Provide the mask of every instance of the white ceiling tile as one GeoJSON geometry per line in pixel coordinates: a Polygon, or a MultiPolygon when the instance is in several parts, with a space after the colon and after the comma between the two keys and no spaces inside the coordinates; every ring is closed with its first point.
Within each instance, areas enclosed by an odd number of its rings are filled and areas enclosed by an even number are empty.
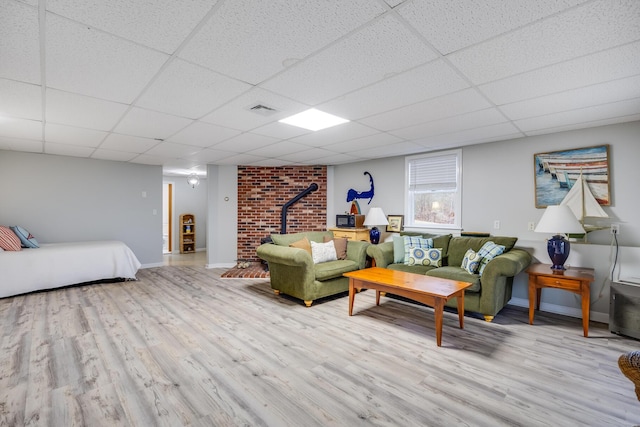
{"type": "Polygon", "coordinates": [[[203,121],[246,131],[256,128],[289,116],[309,108],[309,106],[290,99],[266,90],[256,87],[240,96],[201,119],[203,121]],[[250,109],[257,105],[262,105],[274,109],[274,111],[268,114],[263,114],[250,109]]]}
{"type": "Polygon", "coordinates": [[[634,98],[640,98],[640,75],[632,77],[608,82],[532,99],[509,104],[499,107],[509,119],[514,120],[554,113],[614,102],[634,98]]]}
{"type": "Polygon", "coordinates": [[[448,56],[452,63],[475,83],[480,84],[549,65],[634,41],[640,39],[640,25],[637,25],[640,14],[640,2],[634,0],[618,1],[600,0],[581,6],[464,50],[456,52],[448,56]]]}
{"type": "Polygon", "coordinates": [[[319,163],[319,159],[338,154],[338,153],[320,148],[310,148],[306,150],[281,156],[278,158],[296,163],[301,163],[312,164],[319,163]]]}
{"type": "Polygon", "coordinates": [[[41,86],[12,80],[0,79],[0,116],[6,116],[18,118],[38,120],[42,119],[42,106],[41,86]]]}
{"type": "Polygon", "coordinates": [[[447,134],[443,134],[424,138],[414,141],[419,144],[427,146],[433,149],[451,148],[451,147],[468,145],[486,142],[518,138],[524,136],[511,122],[506,122],[487,126],[452,132],[447,134]]]}
{"type": "Polygon", "coordinates": [[[635,75],[640,71],[640,42],[635,42],[627,45],[586,56],[486,84],[478,88],[495,103],[500,105],[585,86],[635,75]]]}
{"type": "Polygon", "coordinates": [[[635,121],[640,121],[640,114],[633,114],[635,115],[624,116],[605,119],[594,120],[586,123],[578,123],[563,125],[555,127],[544,128],[525,132],[525,135],[529,136],[534,135],[540,135],[573,130],[610,125],[635,121]]]}
{"type": "Polygon", "coordinates": [[[272,144],[278,141],[276,138],[250,133],[244,133],[224,141],[210,148],[218,150],[232,151],[237,153],[249,151],[261,148],[272,144]]]}
{"type": "Polygon", "coordinates": [[[136,1],[68,0],[47,0],[46,4],[47,10],[80,22],[99,28],[108,32],[167,53],[173,53],[217,1],[213,0],[170,0],[136,1]]]}
{"type": "Polygon", "coordinates": [[[43,152],[43,141],[25,139],[9,137],[4,137],[0,136],[0,149],[15,151],[34,152],[39,153],[43,152]]]}
{"type": "Polygon", "coordinates": [[[44,152],[47,154],[67,156],[78,157],[90,157],[94,150],[94,148],[75,145],[71,145],[55,143],[48,142],[44,144],[44,152]]]}
{"type": "Polygon", "coordinates": [[[265,2],[258,2],[250,0],[225,1],[208,22],[180,53],[181,57],[225,74],[253,84],[257,84],[284,69],[287,63],[305,58],[313,52],[334,41],[387,10],[383,6],[368,0],[354,0],[346,2],[339,0],[293,2],[285,0],[276,0],[265,2]]]}
{"type": "Polygon", "coordinates": [[[640,98],[628,100],[590,107],[519,120],[514,122],[520,129],[526,132],[538,130],[546,128],[556,128],[562,126],[577,124],[584,124],[593,121],[635,115],[640,113],[640,98]]]}
{"type": "Polygon", "coordinates": [[[447,64],[442,60],[437,60],[381,81],[372,85],[347,94],[317,107],[322,110],[331,112],[333,114],[353,120],[384,112],[460,90],[470,85],[447,64]]]}
{"type": "Polygon", "coordinates": [[[193,161],[201,162],[206,164],[209,163],[216,163],[220,160],[231,157],[236,155],[238,153],[229,151],[207,148],[193,155],[189,156],[185,156],[185,159],[193,161]]]}
{"type": "Polygon", "coordinates": [[[41,80],[40,59],[38,9],[27,5],[11,1],[1,1],[0,6],[0,77],[32,83],[40,84],[41,80]]]}
{"type": "Polygon", "coordinates": [[[403,140],[396,136],[385,133],[379,133],[372,135],[350,140],[339,143],[325,145],[323,148],[341,153],[366,152],[371,149],[383,146],[393,145],[403,140]]]}
{"type": "Polygon", "coordinates": [[[423,123],[470,112],[488,108],[491,104],[474,89],[470,88],[429,100],[370,117],[360,120],[363,123],[380,130],[389,131],[417,125],[423,123]]]}
{"type": "Polygon", "coordinates": [[[309,130],[279,122],[272,122],[272,123],[252,129],[251,132],[276,138],[284,139],[288,139],[292,138],[313,132],[309,130]]]}
{"type": "Polygon", "coordinates": [[[4,117],[0,117],[0,136],[25,139],[40,140],[42,139],[42,121],[4,117]]]}
{"type": "Polygon", "coordinates": [[[302,160],[295,162],[299,164],[314,165],[322,164],[325,165],[333,165],[353,163],[365,160],[365,158],[359,156],[355,156],[354,153],[347,154],[339,153],[334,153],[327,156],[320,158],[309,156],[306,160],[302,160]]]}
{"type": "Polygon", "coordinates": [[[96,149],[90,157],[96,159],[116,161],[122,161],[126,162],[131,160],[138,155],[135,153],[120,151],[109,150],[103,149],[96,149]]]}
{"type": "Polygon", "coordinates": [[[249,151],[249,154],[270,158],[307,150],[310,148],[304,145],[299,144],[289,141],[281,141],[270,145],[253,150],[249,151]]]}
{"type": "Polygon", "coordinates": [[[141,154],[129,161],[136,164],[156,165],[162,165],[165,163],[170,163],[172,159],[168,159],[165,157],[154,156],[143,154],[141,154]]]}
{"type": "Polygon", "coordinates": [[[258,156],[254,156],[249,154],[236,154],[229,157],[223,158],[217,161],[216,164],[223,165],[251,165],[256,162],[267,160],[266,158],[258,156]]]}
{"type": "Polygon", "coordinates": [[[373,148],[365,150],[358,154],[362,157],[372,159],[419,153],[425,151],[425,147],[409,141],[406,141],[397,143],[373,148]]]}
{"type": "Polygon", "coordinates": [[[62,125],[51,123],[47,123],[45,126],[45,141],[71,145],[90,147],[97,147],[106,136],[107,132],[62,125]]]}
{"type": "Polygon", "coordinates": [[[248,84],[230,78],[201,67],[176,59],[169,64],[135,104],[139,106],[180,116],[195,119],[199,118],[251,88],[248,84]]]}
{"type": "Polygon", "coordinates": [[[195,122],[177,133],[166,141],[205,147],[208,147],[219,143],[235,136],[239,135],[241,131],[202,122],[195,122]]]}
{"type": "Polygon", "coordinates": [[[139,108],[132,108],[117,126],[114,130],[119,133],[143,137],[165,139],[192,123],[192,120],[152,111],[139,108]]]}
{"type": "Polygon", "coordinates": [[[168,158],[178,158],[185,157],[193,155],[198,152],[201,151],[201,147],[172,143],[167,142],[163,142],[150,149],[143,154],[152,156],[168,158]]]}
{"type": "Polygon", "coordinates": [[[404,18],[436,48],[443,54],[447,54],[465,47],[517,28],[581,3],[587,0],[508,0],[474,0],[461,2],[446,0],[433,0],[408,2],[396,10],[404,18]]]}
{"type": "Polygon", "coordinates": [[[143,153],[160,143],[158,140],[114,133],[110,133],[105,140],[100,146],[100,149],[133,153],[143,153]]]}
{"type": "Polygon", "coordinates": [[[53,89],[47,89],[46,96],[46,114],[47,122],[50,122],[107,131],[112,129],[128,108],[128,105],[61,91],[53,89]]]}
{"type": "Polygon", "coordinates": [[[393,131],[391,133],[407,140],[417,140],[436,135],[440,135],[457,131],[482,127],[507,121],[507,120],[496,108],[490,108],[473,112],[426,123],[393,131]]]}
{"type": "Polygon", "coordinates": [[[380,132],[376,130],[356,122],[349,122],[340,125],[307,134],[291,139],[293,141],[309,146],[320,147],[326,145],[344,141],[376,134],[380,132]]]}
{"type": "Polygon", "coordinates": [[[49,87],[119,102],[129,103],[134,100],[169,57],[166,55],[122,39],[48,13],[47,18],[47,36],[46,57],[47,83],[49,87]]]}
{"type": "Polygon", "coordinates": [[[295,164],[293,162],[285,161],[278,159],[272,158],[268,158],[270,159],[266,159],[252,162],[252,166],[269,167],[276,167],[283,166],[291,165],[295,164]]]}
{"type": "Polygon", "coordinates": [[[402,72],[436,58],[436,54],[432,51],[411,31],[392,14],[386,16],[322,51],[316,55],[297,64],[262,85],[263,87],[312,105],[327,101],[344,93],[355,90],[381,80],[394,74],[402,72]]]}
{"type": "Polygon", "coordinates": [[[392,7],[395,7],[400,4],[404,2],[406,0],[384,0],[385,3],[392,7]]]}

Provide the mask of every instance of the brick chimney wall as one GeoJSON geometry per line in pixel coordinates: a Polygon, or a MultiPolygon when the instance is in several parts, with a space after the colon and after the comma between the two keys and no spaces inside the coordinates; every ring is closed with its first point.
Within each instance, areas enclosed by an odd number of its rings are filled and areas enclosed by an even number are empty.
{"type": "Polygon", "coordinates": [[[298,166],[264,167],[238,166],[238,232],[237,243],[239,260],[259,260],[256,254],[256,249],[260,244],[260,240],[274,233],[280,233],[282,206],[315,182],[319,189],[310,193],[289,207],[287,214],[287,233],[326,230],[327,200],[327,166],[298,166]]]}

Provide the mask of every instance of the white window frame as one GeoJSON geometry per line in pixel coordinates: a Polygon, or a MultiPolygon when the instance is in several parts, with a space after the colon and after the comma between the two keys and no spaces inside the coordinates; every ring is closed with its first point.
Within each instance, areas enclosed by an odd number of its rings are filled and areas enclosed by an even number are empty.
{"type": "Polygon", "coordinates": [[[462,230],[462,149],[442,151],[405,157],[405,227],[410,228],[433,229],[462,230]],[[453,224],[440,224],[433,226],[431,225],[427,226],[415,223],[413,203],[413,193],[410,187],[410,164],[416,161],[423,160],[429,162],[431,158],[435,162],[439,157],[455,155],[456,171],[455,170],[456,183],[456,191],[454,197],[454,208],[455,218],[453,224]]]}

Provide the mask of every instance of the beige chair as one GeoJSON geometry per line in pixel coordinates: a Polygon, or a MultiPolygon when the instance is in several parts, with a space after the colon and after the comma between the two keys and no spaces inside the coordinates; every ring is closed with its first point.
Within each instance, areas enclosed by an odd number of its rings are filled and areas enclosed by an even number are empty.
{"type": "Polygon", "coordinates": [[[634,383],[636,395],[640,401],[640,351],[631,351],[631,352],[621,355],[618,360],[618,364],[621,371],[624,375],[634,383]]]}

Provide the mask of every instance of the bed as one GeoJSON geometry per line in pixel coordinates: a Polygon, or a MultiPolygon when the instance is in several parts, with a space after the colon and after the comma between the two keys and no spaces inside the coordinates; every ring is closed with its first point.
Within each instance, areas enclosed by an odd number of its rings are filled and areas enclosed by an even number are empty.
{"type": "Polygon", "coordinates": [[[91,241],[87,242],[59,243],[41,244],[39,248],[24,248],[19,251],[6,251],[0,252],[0,298],[41,290],[50,289],[71,285],[102,280],[119,278],[126,279],[136,279],[136,273],[141,265],[133,252],[127,245],[120,241],[91,241]]]}

